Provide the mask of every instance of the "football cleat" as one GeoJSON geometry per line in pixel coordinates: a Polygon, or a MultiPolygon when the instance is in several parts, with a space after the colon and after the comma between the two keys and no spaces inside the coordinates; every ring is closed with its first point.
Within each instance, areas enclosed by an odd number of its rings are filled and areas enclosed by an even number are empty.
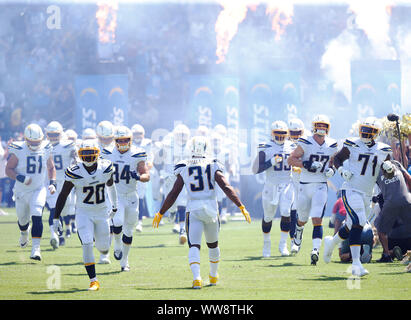
{"type": "Polygon", "coordinates": [[[293,240],[291,248],[291,254],[297,254],[299,252],[301,245],[302,244],[298,245],[296,244],[294,240],[293,240]]]}
{"type": "Polygon", "coordinates": [[[75,225],[74,221],[72,224],[71,222],[71,229],[72,233],[77,233],[76,223],[75,225]]]}
{"type": "Polygon", "coordinates": [[[353,264],[352,267],[352,275],[358,277],[362,277],[370,273],[366,270],[361,264],[353,264]]]}
{"type": "Polygon", "coordinates": [[[333,247],[332,240],[333,242],[333,237],[329,236],[326,236],[324,239],[324,248],[323,259],[325,263],[329,263],[331,260],[332,255],[333,251],[333,247]]]}
{"type": "Polygon", "coordinates": [[[209,276],[209,282],[210,286],[216,286],[218,282],[218,275],[214,277],[210,275],[209,276]]]}
{"type": "Polygon", "coordinates": [[[200,279],[195,279],[197,280],[193,280],[192,288],[195,289],[201,289],[202,287],[202,280],[200,279]]]}
{"type": "Polygon", "coordinates": [[[174,234],[175,233],[179,233],[180,232],[180,228],[179,224],[175,224],[172,230],[174,234]]]}
{"type": "Polygon", "coordinates": [[[263,257],[266,258],[270,257],[271,255],[271,241],[269,240],[265,240],[263,246],[263,257]]]}
{"type": "Polygon", "coordinates": [[[50,244],[53,249],[54,250],[58,249],[59,245],[59,241],[57,235],[56,236],[55,232],[50,240],[50,244]]]}
{"type": "Polygon", "coordinates": [[[102,254],[100,255],[99,264],[110,264],[111,262],[109,258],[109,255],[107,254],[102,254]]]}
{"type": "Polygon", "coordinates": [[[66,237],[69,238],[71,237],[71,233],[70,229],[67,229],[66,232],[66,237]]]}
{"type": "Polygon", "coordinates": [[[30,259],[37,260],[37,261],[41,261],[41,257],[40,248],[32,248],[30,259]]]}
{"type": "Polygon", "coordinates": [[[179,237],[179,243],[182,245],[186,243],[187,241],[187,237],[185,233],[181,233],[179,237]]]}
{"type": "Polygon", "coordinates": [[[20,247],[23,248],[27,247],[29,239],[29,236],[30,232],[29,234],[30,226],[26,231],[22,232],[21,233],[19,241],[20,247]]]}
{"type": "Polygon", "coordinates": [[[401,262],[401,263],[405,265],[409,265],[410,264],[411,252],[411,251],[407,251],[407,252],[404,256],[401,262]]]}
{"type": "Polygon", "coordinates": [[[93,281],[89,283],[91,284],[90,285],[88,289],[90,291],[98,291],[100,287],[100,285],[98,281],[93,281]]]}
{"type": "Polygon", "coordinates": [[[127,265],[123,267],[122,265],[121,270],[121,272],[129,272],[130,270],[130,268],[128,264],[127,265]]]}
{"type": "Polygon", "coordinates": [[[65,244],[65,240],[64,236],[60,236],[62,237],[59,237],[59,246],[64,246],[65,244]]]}
{"type": "Polygon", "coordinates": [[[121,250],[114,250],[113,254],[115,259],[117,260],[121,260],[122,256],[123,255],[121,250]]]}
{"type": "Polygon", "coordinates": [[[368,245],[363,245],[363,252],[360,258],[361,263],[368,263],[370,262],[372,257],[371,250],[370,246],[368,245]]]}
{"type": "Polygon", "coordinates": [[[392,249],[394,257],[398,260],[401,261],[403,258],[403,256],[401,248],[398,246],[394,246],[394,248],[392,249]]]}
{"type": "Polygon", "coordinates": [[[411,263],[409,264],[408,265],[405,269],[405,272],[411,272],[411,263]]]}
{"type": "Polygon", "coordinates": [[[228,222],[227,215],[222,215],[221,218],[221,222],[222,224],[226,224],[228,222]]]}
{"type": "Polygon", "coordinates": [[[136,227],[136,231],[138,232],[142,232],[143,230],[142,224],[140,222],[136,227]]]}
{"type": "Polygon", "coordinates": [[[279,247],[279,251],[282,257],[283,256],[289,256],[290,254],[287,247],[287,243],[285,242],[280,242],[279,247]]]}
{"type": "Polygon", "coordinates": [[[311,252],[311,265],[316,265],[319,259],[319,253],[317,249],[313,249],[311,252]]]}

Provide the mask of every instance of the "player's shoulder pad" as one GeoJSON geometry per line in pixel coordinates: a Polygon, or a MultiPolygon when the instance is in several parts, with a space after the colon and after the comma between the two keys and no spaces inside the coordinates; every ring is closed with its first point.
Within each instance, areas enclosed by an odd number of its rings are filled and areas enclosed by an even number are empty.
{"type": "Polygon", "coordinates": [[[186,167],[187,164],[186,161],[182,161],[178,162],[174,167],[174,170],[177,170],[181,168],[186,167]]]}
{"type": "Polygon", "coordinates": [[[357,145],[357,139],[359,138],[348,138],[344,141],[343,145],[347,147],[359,147],[358,143],[357,145]]]}
{"type": "Polygon", "coordinates": [[[147,157],[147,153],[143,150],[142,149],[138,150],[133,150],[132,155],[133,158],[142,158],[147,157]]]}
{"type": "Polygon", "coordinates": [[[306,136],[303,137],[300,137],[297,141],[298,143],[307,144],[305,145],[310,145],[313,143],[308,140],[309,138],[306,136]]]}
{"type": "Polygon", "coordinates": [[[105,159],[101,159],[98,161],[100,161],[104,170],[103,173],[110,173],[114,172],[114,168],[113,163],[109,160],[105,159]]]}
{"type": "Polygon", "coordinates": [[[378,149],[386,153],[392,153],[392,148],[388,145],[384,143],[378,142],[378,149]]]}
{"type": "Polygon", "coordinates": [[[217,166],[217,170],[222,170],[224,168],[224,164],[219,160],[218,159],[214,159],[212,160],[215,165],[217,166]]]}
{"type": "Polygon", "coordinates": [[[76,147],[75,146],[75,142],[70,140],[64,140],[62,144],[63,148],[67,149],[72,148],[76,147]]]}
{"type": "Polygon", "coordinates": [[[22,146],[23,142],[21,141],[16,141],[14,142],[13,142],[8,145],[8,149],[11,150],[22,150],[23,148],[23,144],[22,146]]]}
{"type": "Polygon", "coordinates": [[[43,148],[46,150],[51,150],[53,147],[51,143],[46,141],[44,141],[43,144],[43,148]]]}
{"type": "Polygon", "coordinates": [[[108,155],[112,154],[113,153],[109,150],[105,148],[104,147],[101,151],[101,154],[108,155]]]}
{"type": "Polygon", "coordinates": [[[272,146],[270,143],[259,143],[258,147],[259,149],[263,149],[268,148],[272,146]]]}
{"type": "Polygon", "coordinates": [[[81,168],[77,165],[73,165],[69,167],[65,170],[65,175],[70,178],[73,179],[79,179],[83,178],[82,176],[78,174],[78,172],[77,171],[81,168]]]}
{"type": "Polygon", "coordinates": [[[328,142],[330,148],[337,148],[338,146],[338,141],[334,140],[336,139],[328,138],[327,141],[328,139],[327,143],[328,142]]]}

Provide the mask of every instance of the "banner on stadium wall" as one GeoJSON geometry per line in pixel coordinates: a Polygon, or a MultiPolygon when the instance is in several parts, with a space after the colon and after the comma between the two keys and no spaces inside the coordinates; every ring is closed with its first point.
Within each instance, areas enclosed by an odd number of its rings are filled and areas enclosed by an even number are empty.
{"type": "Polygon", "coordinates": [[[400,61],[392,60],[379,60],[377,61],[352,61],[351,66],[352,96],[352,108],[353,114],[351,122],[355,122],[358,119],[363,119],[369,116],[374,116],[381,118],[392,112],[399,114],[401,113],[401,68],[400,61]]]}
{"type": "Polygon", "coordinates": [[[76,131],[80,133],[86,128],[91,128],[95,129],[99,122],[105,120],[111,121],[115,125],[127,125],[128,111],[128,76],[121,74],[105,74],[103,75],[77,75],[75,81],[76,113],[76,131]]]}

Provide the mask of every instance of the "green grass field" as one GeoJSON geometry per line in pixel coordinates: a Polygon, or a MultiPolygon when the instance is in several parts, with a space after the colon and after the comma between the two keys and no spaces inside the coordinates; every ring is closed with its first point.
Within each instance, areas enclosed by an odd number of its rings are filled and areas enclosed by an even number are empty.
{"type": "MultiPolygon", "coordinates": [[[[411,298],[411,274],[404,272],[404,266],[398,261],[391,263],[376,263],[375,260],[381,256],[381,247],[374,249],[372,263],[365,265],[370,274],[360,280],[352,280],[347,270],[351,264],[338,263],[337,249],[330,264],[324,264],[321,256],[317,266],[310,266],[311,234],[312,227],[309,221],[304,232],[304,240],[301,250],[296,257],[281,257],[278,252],[279,228],[279,221],[273,222],[272,241],[272,258],[261,258],[262,246],[261,221],[256,220],[249,224],[244,221],[231,221],[227,224],[222,225],[220,236],[221,260],[219,269],[220,279],[219,285],[215,287],[204,286],[200,291],[191,289],[192,278],[187,259],[188,245],[179,245],[177,235],[171,232],[172,226],[165,217],[166,223],[156,230],[151,229],[151,219],[144,219],[144,233],[135,233],[132,248],[130,252],[130,272],[120,272],[119,263],[111,255],[111,265],[96,265],[97,274],[102,288],[96,292],[87,292],[89,281],[82,262],[82,250],[77,234],[68,239],[65,246],[53,251],[49,244],[48,211],[44,216],[44,229],[42,243],[42,262],[30,260],[31,243],[25,250],[18,247],[19,234],[14,210],[10,209],[8,216],[0,216],[0,300],[101,300],[270,300],[304,299],[309,300],[334,300],[338,299],[363,300],[369,299],[400,300],[411,298]],[[53,279],[60,279],[60,283],[50,281],[53,279]]],[[[201,254],[201,275],[208,284],[208,252],[203,238],[201,254]]],[[[328,219],[324,224],[324,235],[329,235],[333,232],[328,227],[328,219]]],[[[96,249],[95,254],[97,261],[99,254],[96,249]]]]}

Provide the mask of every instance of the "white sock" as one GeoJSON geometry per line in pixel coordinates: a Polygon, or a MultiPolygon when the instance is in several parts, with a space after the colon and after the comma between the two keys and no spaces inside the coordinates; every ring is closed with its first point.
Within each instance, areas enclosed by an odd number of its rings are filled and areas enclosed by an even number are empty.
{"type": "Polygon", "coordinates": [[[333,237],[332,242],[334,247],[341,244],[344,240],[338,235],[338,231],[333,237]]]}
{"type": "Polygon", "coordinates": [[[352,259],[352,264],[356,264],[357,265],[361,264],[360,259],[360,254],[361,246],[359,245],[353,245],[355,246],[350,246],[350,248],[352,259]]]}
{"type": "Polygon", "coordinates": [[[118,234],[114,234],[114,249],[116,250],[120,250],[122,245],[122,233],[118,234]]]}
{"type": "Polygon", "coordinates": [[[218,269],[220,256],[220,249],[218,246],[217,248],[213,248],[209,249],[209,253],[210,269],[210,275],[216,278],[218,269]]]}
{"type": "Polygon", "coordinates": [[[271,239],[270,233],[269,232],[267,233],[263,233],[263,237],[265,243],[265,241],[270,241],[271,239]]]}
{"type": "Polygon", "coordinates": [[[316,249],[318,251],[320,250],[321,244],[322,239],[320,238],[314,238],[316,239],[312,239],[313,249],[316,249]]]}
{"type": "Polygon", "coordinates": [[[32,247],[35,248],[40,248],[40,244],[41,238],[32,238],[32,247]]]}
{"type": "Polygon", "coordinates": [[[122,253],[121,266],[124,267],[126,266],[128,261],[128,257],[131,245],[130,245],[123,243],[122,244],[122,253]]]}
{"type": "Polygon", "coordinates": [[[197,280],[201,279],[200,270],[200,251],[197,247],[193,246],[189,249],[188,259],[193,276],[193,280],[197,280]]]}
{"type": "Polygon", "coordinates": [[[181,230],[185,230],[185,222],[179,222],[180,230],[182,233],[183,231],[181,230]]]}
{"type": "Polygon", "coordinates": [[[289,232],[287,232],[281,231],[280,239],[280,243],[286,243],[289,235],[289,232]]]}

